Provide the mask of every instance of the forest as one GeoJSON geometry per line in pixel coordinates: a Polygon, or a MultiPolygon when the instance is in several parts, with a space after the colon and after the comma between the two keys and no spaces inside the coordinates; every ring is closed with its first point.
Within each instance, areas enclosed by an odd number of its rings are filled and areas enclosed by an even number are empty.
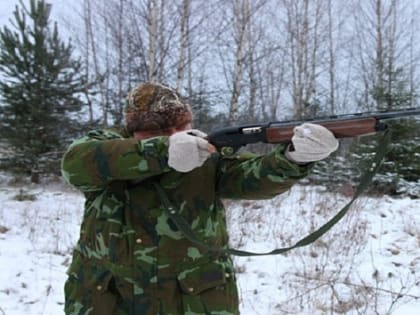
{"type": "MultiPolygon", "coordinates": [[[[420,48],[418,44],[420,23],[417,18],[420,8],[420,2],[396,0],[254,0],[209,1],[199,0],[182,0],[174,1],[152,0],[137,1],[125,0],[80,0],[67,4],[66,11],[71,13],[53,22],[50,15],[55,3],[31,0],[19,3],[9,25],[3,26],[0,39],[0,75],[4,78],[0,84],[0,110],[3,168],[16,169],[37,178],[39,174],[58,172],[56,162],[70,140],[89,129],[123,124],[125,100],[128,91],[140,82],[157,81],[174,87],[190,101],[195,114],[195,126],[207,132],[221,127],[243,123],[303,119],[348,113],[404,109],[418,106],[420,48]],[[15,158],[11,161],[7,152],[13,152],[15,158]]],[[[406,193],[417,197],[419,192],[413,191],[419,180],[419,120],[411,118],[392,122],[394,149],[386,161],[379,187],[391,193],[406,193]]],[[[343,142],[340,152],[326,165],[321,164],[316,174],[324,181],[328,172],[338,172],[355,179],[367,156],[375,150],[376,137],[343,142]]],[[[267,150],[266,146],[256,146],[255,150],[267,150]]]]}

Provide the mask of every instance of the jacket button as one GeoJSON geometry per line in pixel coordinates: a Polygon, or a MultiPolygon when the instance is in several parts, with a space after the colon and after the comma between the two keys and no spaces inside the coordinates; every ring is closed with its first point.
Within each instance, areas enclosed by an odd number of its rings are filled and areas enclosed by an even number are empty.
{"type": "Polygon", "coordinates": [[[137,238],[136,241],[137,244],[141,244],[142,243],[142,239],[141,238],[137,238]]]}
{"type": "Polygon", "coordinates": [[[101,291],[103,287],[101,286],[103,285],[97,285],[96,288],[98,291],[101,291]]]}
{"type": "Polygon", "coordinates": [[[193,291],[194,293],[194,289],[195,288],[192,287],[188,288],[188,292],[192,293],[193,291]]]}
{"type": "Polygon", "coordinates": [[[230,278],[231,275],[229,273],[225,273],[225,277],[226,279],[230,278]]]}

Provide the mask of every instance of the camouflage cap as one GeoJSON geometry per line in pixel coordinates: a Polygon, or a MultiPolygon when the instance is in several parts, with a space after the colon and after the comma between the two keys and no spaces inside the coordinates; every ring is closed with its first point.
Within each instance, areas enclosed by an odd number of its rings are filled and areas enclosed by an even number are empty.
{"type": "Polygon", "coordinates": [[[127,102],[125,110],[126,127],[129,132],[152,130],[164,130],[173,127],[181,126],[192,121],[192,113],[189,104],[174,90],[166,86],[156,83],[147,82],[139,85],[130,92],[127,97],[127,102]]]}

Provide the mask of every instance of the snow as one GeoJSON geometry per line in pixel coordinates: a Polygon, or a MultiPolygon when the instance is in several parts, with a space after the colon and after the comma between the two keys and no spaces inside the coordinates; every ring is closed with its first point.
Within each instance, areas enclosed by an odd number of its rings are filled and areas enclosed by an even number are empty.
{"type": "MultiPolygon", "coordinates": [[[[420,314],[420,286],[418,273],[420,261],[420,227],[419,200],[403,199],[393,199],[387,196],[379,198],[361,198],[349,214],[336,226],[313,245],[291,252],[286,256],[275,257],[241,258],[236,260],[244,274],[239,274],[239,282],[243,299],[242,306],[243,314],[399,314],[403,315],[420,314]],[[359,305],[358,313],[353,307],[359,305]],[[333,307],[337,312],[330,312],[333,307]]],[[[337,196],[313,187],[296,187],[291,194],[275,198],[280,208],[273,207],[273,203],[261,202],[246,207],[245,213],[257,207],[258,215],[244,221],[251,222],[244,228],[235,229],[234,239],[247,238],[245,247],[258,248],[260,241],[261,251],[267,251],[277,246],[293,244],[309,232],[306,228],[315,220],[314,228],[327,220],[327,216],[319,215],[318,209],[328,212],[330,216],[345,204],[343,196],[337,196]],[[284,241],[267,246],[267,239],[274,239],[270,236],[281,237],[284,241]],[[259,235],[252,240],[249,234],[259,235]],[[316,213],[309,213],[307,209],[313,209],[316,213]],[[248,233],[253,229],[255,233],[248,233]]]]}
{"type": "MultiPolygon", "coordinates": [[[[396,199],[386,196],[361,198],[341,222],[314,244],[279,256],[245,257],[235,258],[241,301],[241,315],[309,314],[373,314],[420,315],[420,281],[418,273],[420,269],[420,200],[396,199]]],[[[82,195],[59,181],[40,185],[17,184],[3,173],[0,177],[0,263],[2,270],[0,277],[0,315],[36,315],[63,314],[63,287],[71,255],[72,248],[77,239],[84,201],[82,195]]],[[[256,201],[228,202],[231,241],[233,247],[262,252],[294,243],[324,222],[344,205],[348,197],[328,192],[324,187],[311,187],[297,185],[289,192],[268,201],[256,201]]]]}
{"type": "Polygon", "coordinates": [[[0,217],[0,265],[2,269],[0,276],[0,314],[34,314],[63,314],[63,296],[62,287],[66,277],[65,272],[69,262],[71,249],[78,234],[81,210],[83,206],[83,200],[78,193],[72,191],[64,192],[56,186],[44,187],[38,186],[12,187],[7,184],[7,180],[2,176],[0,190],[0,200],[1,204],[0,217]],[[35,201],[26,200],[22,201],[15,200],[16,196],[26,197],[35,196],[35,201]]]}

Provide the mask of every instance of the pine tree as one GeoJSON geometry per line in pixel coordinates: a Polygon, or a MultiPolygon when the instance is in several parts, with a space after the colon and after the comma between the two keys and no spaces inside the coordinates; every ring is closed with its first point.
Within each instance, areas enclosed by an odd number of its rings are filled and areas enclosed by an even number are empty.
{"type": "Polygon", "coordinates": [[[60,39],[56,23],[51,27],[49,18],[52,7],[43,0],[30,0],[29,11],[21,0],[20,7],[16,6],[12,22],[12,29],[5,25],[0,32],[0,74],[2,78],[0,84],[0,134],[15,154],[14,158],[8,161],[17,171],[31,174],[41,172],[50,171],[54,172],[58,171],[59,154],[77,124],[75,114],[81,110],[83,103],[79,98],[83,85],[80,60],[72,57],[73,49],[71,42],[65,43],[60,39]],[[52,160],[56,162],[51,165],[52,160]]]}

